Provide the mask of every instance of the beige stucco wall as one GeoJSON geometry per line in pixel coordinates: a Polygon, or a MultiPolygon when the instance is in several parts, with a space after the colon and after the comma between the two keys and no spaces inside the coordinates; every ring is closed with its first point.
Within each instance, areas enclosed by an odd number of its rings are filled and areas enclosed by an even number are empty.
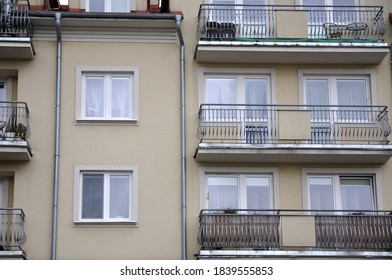
{"type": "MultiPolygon", "coordinates": [[[[68,41],[63,43],[63,62],[62,85],[60,174],[58,245],[58,259],[179,259],[181,255],[181,201],[179,109],[179,44],[125,43],[81,43],[68,41]],[[89,227],[75,226],[72,219],[73,211],[74,166],[80,164],[138,165],[139,170],[139,227],[89,227]],[[93,66],[138,66],[140,71],[140,125],[92,125],[75,123],[76,65],[93,66]]],[[[267,164],[231,163],[197,163],[193,157],[198,141],[196,137],[197,115],[199,104],[198,71],[200,67],[276,68],[276,104],[297,104],[300,99],[298,76],[298,69],[367,69],[376,71],[376,82],[377,96],[372,96],[378,105],[392,106],[392,88],[390,59],[389,54],[380,65],[288,65],[238,64],[234,65],[198,64],[193,60],[195,45],[196,19],[199,6],[203,1],[170,1],[171,9],[184,11],[182,29],[186,45],[186,72],[187,200],[187,226],[188,258],[193,259],[194,255],[200,248],[196,240],[200,207],[200,192],[199,171],[201,167],[271,167],[279,169],[279,209],[300,209],[304,207],[301,172],[305,168],[364,168],[379,169],[381,174],[380,193],[383,209],[392,209],[392,189],[389,184],[392,180],[392,159],[383,165],[313,164],[297,164],[275,163],[267,164]]],[[[29,142],[33,149],[32,162],[0,162],[0,171],[11,171],[15,173],[14,201],[13,206],[23,208],[26,214],[26,231],[28,240],[23,247],[30,259],[50,259],[50,253],[53,181],[56,49],[54,41],[35,41],[34,45],[37,53],[33,61],[1,61],[0,69],[18,70],[17,82],[18,100],[26,101],[31,111],[30,120],[32,134],[29,142]]],[[[386,0],[372,1],[371,5],[383,5],[385,11],[392,11],[392,3],[386,0]]],[[[392,38],[391,25],[386,21],[388,30],[386,38],[389,43],[392,38]]],[[[70,0],[70,7],[79,8],[79,0],[70,0]]],[[[282,4],[293,4],[292,1],[278,1],[282,4]]],[[[138,0],[138,8],[145,2],[138,0]]]]}

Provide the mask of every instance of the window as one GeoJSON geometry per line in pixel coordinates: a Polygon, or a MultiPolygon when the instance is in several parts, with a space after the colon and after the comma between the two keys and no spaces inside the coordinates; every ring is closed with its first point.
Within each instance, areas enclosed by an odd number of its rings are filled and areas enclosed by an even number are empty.
{"type": "Polygon", "coordinates": [[[91,12],[130,12],[131,10],[135,10],[135,0],[87,0],[86,3],[86,11],[91,12]]]}
{"type": "Polygon", "coordinates": [[[273,209],[276,204],[276,182],[274,182],[277,170],[268,170],[269,172],[252,172],[252,169],[248,169],[246,173],[241,169],[226,169],[222,168],[208,169],[202,170],[201,177],[202,187],[202,196],[201,207],[208,209],[273,209]],[[215,172],[219,170],[224,170],[227,172],[215,172]]]}
{"type": "Polygon", "coordinates": [[[203,105],[201,118],[205,125],[210,125],[214,126],[218,123],[222,124],[221,128],[226,129],[226,131],[236,139],[241,139],[250,144],[263,143],[269,139],[270,129],[270,117],[271,111],[268,106],[273,98],[274,94],[272,93],[275,76],[275,71],[271,69],[261,69],[252,71],[245,69],[236,69],[234,73],[227,69],[202,69],[203,72],[200,86],[202,90],[200,94],[201,98],[200,100],[203,105]],[[226,122],[226,126],[222,125],[226,122]]]}
{"type": "Polygon", "coordinates": [[[316,107],[312,114],[313,121],[328,121],[331,119],[335,119],[341,122],[363,122],[369,119],[368,109],[371,104],[369,82],[369,78],[365,76],[306,76],[304,80],[305,86],[305,101],[307,105],[321,105],[320,107],[316,107]],[[336,105],[339,107],[334,107],[326,108],[321,106],[334,106],[336,105]],[[333,116],[334,111],[338,111],[336,116],[333,116]]]}
{"type": "Polygon", "coordinates": [[[78,67],[77,76],[77,115],[76,117],[78,121],[121,121],[136,122],[138,118],[138,68],[125,68],[122,70],[110,67],[78,67]]]}
{"type": "Polygon", "coordinates": [[[369,210],[375,210],[373,181],[373,177],[369,176],[356,176],[334,175],[308,175],[308,181],[309,195],[310,209],[315,210],[350,210],[354,211],[369,210]]]}
{"type": "Polygon", "coordinates": [[[137,175],[135,167],[114,167],[110,168],[91,166],[77,166],[75,172],[76,176],[75,181],[75,206],[74,221],[78,223],[137,223],[137,175]]]}
{"type": "Polygon", "coordinates": [[[337,211],[342,210],[352,212],[370,211],[377,210],[382,210],[383,206],[381,185],[382,186],[380,170],[369,168],[304,168],[302,171],[303,193],[303,200],[307,209],[318,210],[333,210],[337,211]]]}

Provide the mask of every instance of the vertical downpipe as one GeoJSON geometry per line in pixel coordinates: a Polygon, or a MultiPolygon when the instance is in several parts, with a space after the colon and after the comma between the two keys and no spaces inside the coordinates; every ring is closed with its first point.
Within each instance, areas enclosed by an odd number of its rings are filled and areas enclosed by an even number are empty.
{"type": "Polygon", "coordinates": [[[184,42],[181,29],[181,25],[182,15],[175,15],[177,32],[180,44],[180,83],[181,123],[181,193],[182,231],[181,230],[182,238],[182,259],[185,260],[187,259],[186,228],[187,224],[186,223],[186,134],[185,111],[185,49],[184,42]]]}
{"type": "Polygon", "coordinates": [[[57,235],[58,213],[58,200],[59,178],[59,167],[60,145],[60,121],[61,99],[61,72],[62,52],[61,29],[61,13],[56,12],[55,15],[56,24],[57,44],[56,76],[56,95],[55,118],[55,142],[54,165],[54,181],[53,192],[52,233],[52,244],[51,259],[56,261],[57,255],[57,235]]]}

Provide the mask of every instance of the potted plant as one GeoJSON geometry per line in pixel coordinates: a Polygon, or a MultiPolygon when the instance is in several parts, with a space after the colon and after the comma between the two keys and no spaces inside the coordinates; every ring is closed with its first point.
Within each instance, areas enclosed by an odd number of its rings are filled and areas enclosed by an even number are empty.
{"type": "Polygon", "coordinates": [[[10,116],[7,122],[6,127],[5,134],[6,140],[14,140],[15,136],[15,132],[16,126],[17,117],[15,112],[13,112],[10,116]]]}
{"type": "Polygon", "coordinates": [[[22,139],[26,139],[27,129],[27,127],[21,123],[18,123],[15,128],[15,137],[18,138],[22,139]]]}

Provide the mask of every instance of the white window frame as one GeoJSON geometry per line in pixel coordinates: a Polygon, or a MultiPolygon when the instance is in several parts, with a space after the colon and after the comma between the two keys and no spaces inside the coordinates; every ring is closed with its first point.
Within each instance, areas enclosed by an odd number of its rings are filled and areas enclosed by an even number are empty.
{"type": "MultiPolygon", "coordinates": [[[[128,0],[127,3],[127,11],[124,11],[124,13],[128,13],[131,11],[137,10],[136,9],[136,0],[128,0]]],[[[95,1],[93,0],[81,0],[81,7],[84,7],[87,13],[88,12],[90,11],[90,9],[89,5],[90,1],[95,1]]],[[[103,12],[111,12],[111,1],[109,0],[105,0],[105,11],[103,12]]]]}
{"type": "Polygon", "coordinates": [[[311,210],[310,198],[309,189],[309,177],[324,177],[333,178],[333,185],[334,210],[338,211],[342,209],[341,201],[339,203],[340,189],[340,185],[339,181],[341,177],[350,178],[372,178],[372,196],[373,207],[375,211],[379,210],[383,210],[382,200],[381,179],[381,173],[379,169],[357,168],[340,168],[342,169],[334,168],[324,168],[306,168],[302,170],[302,185],[303,201],[304,209],[311,210]]]}
{"type": "Polygon", "coordinates": [[[118,166],[96,165],[76,165],[74,168],[74,206],[73,221],[75,225],[82,224],[80,225],[112,224],[137,225],[138,221],[138,166],[124,166],[122,165],[118,166]],[[82,219],[82,197],[83,185],[82,187],[83,174],[104,174],[104,217],[101,219],[82,219]],[[110,189],[108,182],[110,175],[130,175],[130,189],[129,193],[130,213],[129,218],[112,218],[108,217],[109,207],[110,205],[108,193],[110,189]]]}
{"type": "MultiPolygon", "coordinates": [[[[268,85],[269,96],[267,96],[267,103],[272,104],[276,103],[277,99],[276,94],[276,69],[268,68],[253,69],[241,68],[200,68],[198,73],[199,81],[199,105],[206,103],[207,87],[207,77],[224,78],[236,78],[242,80],[246,78],[267,78],[269,82],[268,85]]],[[[240,92],[239,83],[237,83],[237,98],[238,104],[245,104],[245,94],[240,92]]]]}
{"type": "Polygon", "coordinates": [[[258,168],[248,167],[250,168],[242,167],[204,167],[199,169],[199,178],[200,200],[200,209],[208,209],[208,176],[235,176],[243,180],[239,184],[239,200],[238,202],[241,209],[246,209],[246,190],[245,186],[240,184],[244,184],[245,176],[267,176],[270,178],[271,186],[271,194],[270,201],[273,209],[279,209],[279,173],[277,168],[258,168]]]}
{"type": "Polygon", "coordinates": [[[75,110],[76,114],[75,118],[77,123],[111,122],[116,123],[122,122],[130,124],[138,124],[139,118],[139,67],[124,67],[90,66],[77,66],[76,73],[76,108],[75,110]],[[104,76],[108,79],[113,76],[128,77],[132,80],[132,86],[130,94],[130,106],[129,111],[132,112],[129,118],[110,117],[110,108],[108,105],[110,102],[110,96],[109,82],[105,82],[105,96],[107,101],[104,105],[104,117],[85,117],[85,77],[90,75],[91,76],[104,76]]]}

